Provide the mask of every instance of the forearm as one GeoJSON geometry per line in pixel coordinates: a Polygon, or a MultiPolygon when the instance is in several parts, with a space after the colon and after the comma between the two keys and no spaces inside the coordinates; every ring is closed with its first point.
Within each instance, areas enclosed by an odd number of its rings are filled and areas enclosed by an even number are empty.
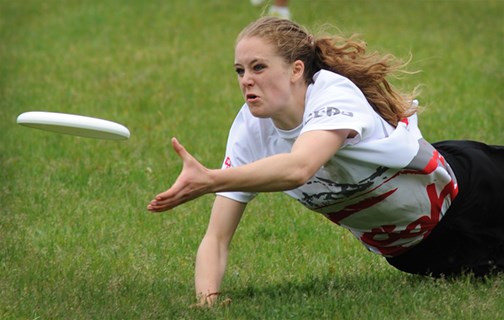
{"type": "Polygon", "coordinates": [[[243,213],[247,205],[221,196],[217,196],[214,203],[207,231],[200,245],[197,253],[195,271],[195,286],[200,305],[212,305],[218,297],[215,293],[219,292],[221,283],[223,278],[227,263],[229,245],[243,213]]]}
{"type": "Polygon", "coordinates": [[[214,188],[211,192],[236,191],[243,191],[266,192],[290,190],[298,187],[310,178],[314,170],[311,170],[295,157],[291,154],[280,154],[265,158],[243,166],[235,167],[222,170],[218,169],[209,171],[213,181],[212,185],[214,188]]]}
{"type": "MultiPolygon", "coordinates": [[[[219,243],[218,239],[210,236],[204,236],[197,253],[195,271],[195,287],[197,296],[204,300],[209,295],[219,292],[221,283],[223,278],[227,263],[228,252],[227,247],[219,243]]],[[[217,295],[211,295],[211,300],[215,299],[217,295]]]]}
{"type": "Polygon", "coordinates": [[[231,191],[244,191],[261,192],[282,191],[294,189],[306,183],[336,152],[341,146],[350,132],[350,130],[339,130],[335,131],[316,131],[308,132],[300,136],[294,144],[290,153],[277,154],[242,166],[229,168],[224,170],[210,170],[212,192],[231,191]]]}

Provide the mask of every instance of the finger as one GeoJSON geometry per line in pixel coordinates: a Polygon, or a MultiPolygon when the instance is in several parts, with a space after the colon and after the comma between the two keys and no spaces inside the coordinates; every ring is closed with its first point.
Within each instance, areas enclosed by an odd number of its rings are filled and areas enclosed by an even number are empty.
{"type": "Polygon", "coordinates": [[[192,199],[192,198],[188,196],[181,195],[179,196],[166,198],[161,200],[157,199],[152,200],[150,204],[151,205],[155,207],[161,207],[161,206],[173,208],[179,205],[192,199]]]}
{"type": "Polygon", "coordinates": [[[183,145],[174,137],[171,139],[172,145],[173,148],[182,160],[186,160],[189,156],[190,157],[192,156],[187,151],[183,145]]]}
{"type": "Polygon", "coordinates": [[[188,198],[184,199],[184,197],[168,197],[170,198],[160,200],[158,199],[154,199],[149,203],[147,207],[149,210],[156,211],[164,211],[172,209],[181,204],[187,201],[188,198]]]}
{"type": "Polygon", "coordinates": [[[172,206],[162,205],[157,205],[149,204],[146,209],[152,212],[162,212],[173,209],[173,207],[172,206]]]}
{"type": "Polygon", "coordinates": [[[172,193],[168,191],[171,191],[169,190],[166,191],[161,193],[157,195],[156,195],[154,199],[158,201],[161,201],[166,199],[172,196],[172,193]]]}
{"type": "Polygon", "coordinates": [[[161,201],[154,199],[148,204],[153,208],[169,208],[174,206],[176,202],[172,199],[161,201]]]}
{"type": "Polygon", "coordinates": [[[158,213],[170,210],[166,208],[160,209],[162,208],[148,208],[148,212],[149,211],[153,213],[158,213]]]}
{"type": "Polygon", "coordinates": [[[164,202],[169,201],[181,196],[182,189],[176,186],[172,186],[171,188],[155,196],[154,200],[161,203],[164,202]]]}

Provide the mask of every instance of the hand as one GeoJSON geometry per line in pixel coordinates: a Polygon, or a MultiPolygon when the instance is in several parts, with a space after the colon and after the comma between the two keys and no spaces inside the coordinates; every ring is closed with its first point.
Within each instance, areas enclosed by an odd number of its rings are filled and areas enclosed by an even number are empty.
{"type": "Polygon", "coordinates": [[[159,194],[151,201],[147,207],[148,210],[152,212],[160,212],[172,209],[179,205],[194,199],[207,193],[211,192],[212,181],[210,177],[210,170],[202,165],[180,144],[176,138],[172,138],[172,145],[174,149],[183,162],[183,167],[181,172],[173,185],[166,191],[159,194]]]}
{"type": "MultiPolygon", "coordinates": [[[[221,292],[216,292],[214,293],[198,295],[198,303],[190,305],[191,308],[211,308],[215,306],[219,297],[220,293],[221,292]]],[[[222,307],[229,306],[232,302],[233,301],[229,298],[225,298],[224,300],[220,301],[219,306],[224,306],[222,307]]]]}
{"type": "Polygon", "coordinates": [[[211,307],[215,304],[220,294],[220,292],[214,292],[216,293],[204,294],[199,294],[197,298],[198,302],[190,306],[190,307],[194,308],[198,308],[211,307]]]}

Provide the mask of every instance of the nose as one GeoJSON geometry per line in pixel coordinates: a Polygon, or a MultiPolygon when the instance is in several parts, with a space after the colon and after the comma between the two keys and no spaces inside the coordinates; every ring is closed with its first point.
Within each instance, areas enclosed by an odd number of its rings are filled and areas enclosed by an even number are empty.
{"type": "Polygon", "coordinates": [[[254,84],[254,80],[253,79],[249,74],[250,73],[244,72],[242,76],[240,78],[240,82],[243,87],[249,87],[253,85],[254,84]]]}

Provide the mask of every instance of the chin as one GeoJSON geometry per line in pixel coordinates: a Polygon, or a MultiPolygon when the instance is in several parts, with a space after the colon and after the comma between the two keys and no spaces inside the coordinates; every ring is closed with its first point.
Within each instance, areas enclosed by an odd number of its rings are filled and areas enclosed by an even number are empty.
{"type": "Polygon", "coordinates": [[[269,115],[264,113],[262,109],[263,108],[252,106],[251,106],[247,104],[249,109],[249,110],[254,117],[261,118],[268,118],[271,116],[269,115]]]}

